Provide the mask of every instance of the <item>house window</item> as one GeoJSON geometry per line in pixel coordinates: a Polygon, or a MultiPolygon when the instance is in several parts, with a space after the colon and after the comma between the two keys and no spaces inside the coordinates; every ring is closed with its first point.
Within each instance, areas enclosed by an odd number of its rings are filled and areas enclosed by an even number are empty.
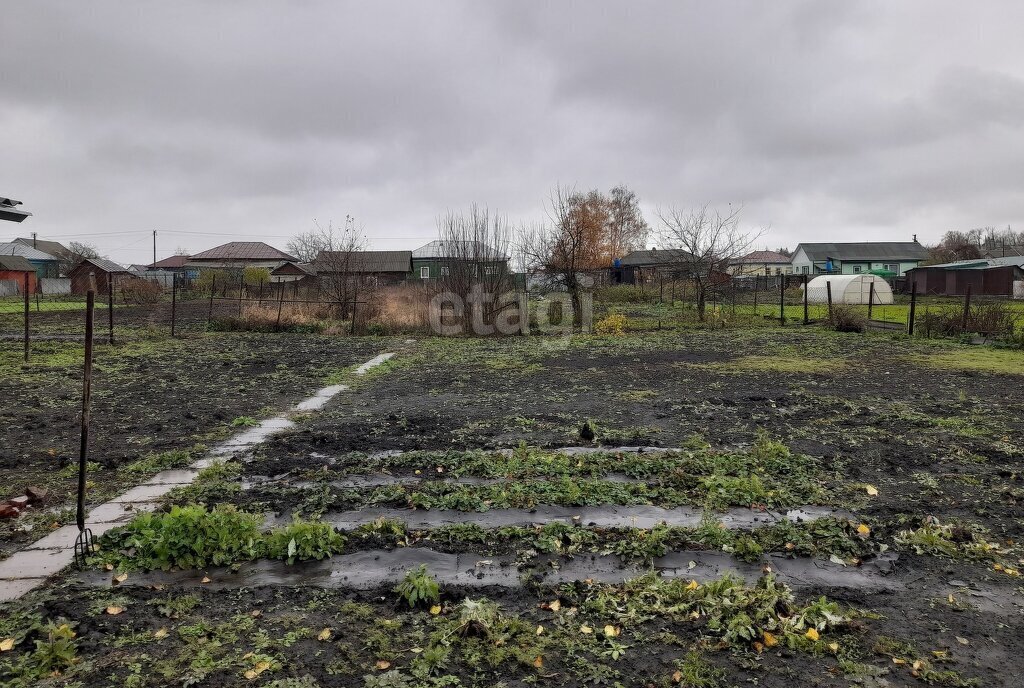
{"type": "Polygon", "coordinates": [[[883,264],[883,269],[887,271],[895,273],[899,273],[899,264],[883,264]]]}
{"type": "Polygon", "coordinates": [[[497,266],[491,265],[486,265],[484,270],[485,275],[492,276],[497,274],[497,266]]]}
{"type": "Polygon", "coordinates": [[[777,275],[777,276],[782,274],[782,270],[780,267],[776,267],[775,270],[775,275],[777,275]]]}
{"type": "Polygon", "coordinates": [[[420,275],[421,279],[430,279],[430,270],[429,266],[422,266],[420,269],[420,275]]]}
{"type": "Polygon", "coordinates": [[[801,273],[804,274],[808,274],[809,272],[809,266],[805,265],[801,267],[801,273]]]}
{"type": "Polygon", "coordinates": [[[853,268],[853,272],[856,273],[861,273],[862,269],[863,268],[859,265],[855,265],[853,268]]]}
{"type": "Polygon", "coordinates": [[[440,275],[443,277],[449,276],[449,266],[445,265],[441,265],[443,266],[440,266],[440,275]]]}

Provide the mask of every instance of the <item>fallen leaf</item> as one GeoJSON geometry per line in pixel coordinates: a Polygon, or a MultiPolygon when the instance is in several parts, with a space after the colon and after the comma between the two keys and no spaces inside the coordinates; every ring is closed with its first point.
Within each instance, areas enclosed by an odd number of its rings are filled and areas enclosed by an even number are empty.
{"type": "Polygon", "coordinates": [[[956,639],[958,643],[965,646],[970,644],[969,640],[965,638],[960,636],[956,636],[956,639]]]}
{"type": "Polygon", "coordinates": [[[552,602],[546,605],[546,608],[554,612],[558,612],[561,607],[559,599],[552,602]]]}
{"type": "Polygon", "coordinates": [[[161,628],[154,632],[154,639],[162,639],[168,635],[168,631],[165,627],[161,627],[161,628]]]}
{"type": "Polygon", "coordinates": [[[377,669],[382,671],[388,669],[391,665],[390,661],[382,660],[378,660],[375,665],[377,669]]]}
{"type": "Polygon", "coordinates": [[[257,618],[262,615],[262,610],[258,609],[256,609],[250,612],[250,616],[254,618],[257,618]]]}
{"type": "Polygon", "coordinates": [[[536,633],[534,633],[538,636],[542,635],[544,633],[545,629],[543,625],[538,625],[536,629],[536,633]]]}
{"type": "Polygon", "coordinates": [[[124,610],[124,608],[117,606],[108,606],[105,611],[106,614],[111,615],[117,615],[121,614],[124,610]]]}
{"type": "Polygon", "coordinates": [[[119,575],[114,577],[113,580],[116,584],[122,583],[128,579],[128,575],[127,573],[123,573],[119,575]]]}
{"type": "Polygon", "coordinates": [[[921,660],[916,660],[912,665],[912,669],[916,671],[922,669],[920,668],[924,665],[923,664],[921,660]]]}
{"type": "Polygon", "coordinates": [[[878,496],[878,489],[874,486],[869,484],[865,484],[864,488],[866,492],[869,496],[878,496]]]}
{"type": "Polygon", "coordinates": [[[105,564],[105,570],[110,571],[111,571],[114,569],[114,565],[109,563],[105,564]]]}
{"type": "Polygon", "coordinates": [[[271,663],[267,661],[261,661],[252,669],[246,671],[244,675],[247,679],[251,680],[257,677],[271,667],[271,663]]]}
{"type": "Polygon", "coordinates": [[[317,640],[321,641],[325,641],[330,640],[331,636],[332,636],[332,632],[330,628],[324,628],[317,636],[317,640]]]}
{"type": "Polygon", "coordinates": [[[868,537],[870,535],[871,531],[870,527],[862,523],[857,527],[857,531],[860,536],[864,538],[868,537]]]}
{"type": "Polygon", "coordinates": [[[0,641],[0,652],[4,652],[12,650],[14,646],[15,642],[13,638],[6,638],[0,641]]]}
{"type": "Polygon", "coordinates": [[[753,645],[754,648],[757,653],[761,653],[764,649],[764,645],[759,641],[755,641],[753,645]]]}
{"type": "Polygon", "coordinates": [[[675,671],[672,675],[672,679],[674,683],[679,683],[682,681],[683,677],[682,673],[679,671],[675,671]]]}
{"type": "Polygon", "coordinates": [[[609,624],[604,627],[603,632],[606,637],[615,637],[619,636],[621,631],[613,625],[609,624]]]}
{"type": "Polygon", "coordinates": [[[580,628],[580,632],[584,634],[590,634],[593,632],[593,628],[586,625],[581,625],[580,628]]]}
{"type": "Polygon", "coordinates": [[[535,659],[533,663],[533,664],[536,668],[540,668],[543,667],[543,661],[542,657],[538,655],[535,659]]]}
{"type": "Polygon", "coordinates": [[[435,616],[440,614],[443,608],[439,605],[434,605],[430,608],[429,612],[431,615],[435,615],[435,616]]]}
{"type": "Polygon", "coordinates": [[[907,663],[905,659],[894,657],[892,659],[893,664],[900,665],[904,665],[907,663]]]}
{"type": "Polygon", "coordinates": [[[817,641],[820,637],[818,632],[814,627],[809,628],[805,634],[805,637],[813,641],[817,641]]]}
{"type": "Polygon", "coordinates": [[[828,645],[829,649],[833,652],[838,652],[839,648],[839,644],[837,642],[833,642],[828,645]]]}
{"type": "Polygon", "coordinates": [[[767,631],[763,631],[763,642],[766,647],[773,647],[777,645],[778,641],[775,635],[767,631]]]}
{"type": "Polygon", "coordinates": [[[202,580],[201,581],[202,584],[207,584],[213,581],[207,576],[204,576],[202,580]]]}
{"type": "Polygon", "coordinates": [[[689,584],[686,586],[686,590],[691,591],[695,590],[699,588],[699,585],[696,580],[691,580],[689,584]]]}

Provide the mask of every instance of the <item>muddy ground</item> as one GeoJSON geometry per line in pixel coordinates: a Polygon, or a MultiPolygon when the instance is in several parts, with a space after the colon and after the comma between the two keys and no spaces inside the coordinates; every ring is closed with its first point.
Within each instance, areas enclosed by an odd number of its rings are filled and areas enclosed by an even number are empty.
{"type": "Polygon", "coordinates": [[[131,569],[135,548],[106,551],[91,571],[70,574],[7,609],[0,636],[14,638],[9,676],[37,640],[54,632],[40,623],[75,620],[78,662],[63,666],[57,685],[458,686],[945,686],[1016,686],[1021,669],[1024,632],[1020,563],[1023,399],[1017,394],[1024,354],[789,328],[648,333],[640,336],[562,340],[422,340],[316,412],[297,417],[298,427],[230,460],[231,471],[171,497],[171,504],[230,502],[265,516],[267,526],[289,522],[293,511],[337,525],[348,540],[342,552],[320,562],[257,561],[163,573],[131,569]],[[714,587],[728,571],[741,576],[748,592],[769,568],[795,597],[771,607],[769,617],[786,629],[765,635],[763,618],[747,638],[736,610],[744,592],[695,609],[686,601],[714,587]],[[439,602],[411,609],[394,588],[421,561],[441,584],[439,602]],[[582,446],[592,449],[631,445],[684,449],[661,461],[658,453],[565,454],[539,449],[582,446]],[[791,629],[823,595],[838,606],[817,635],[791,629]],[[692,515],[671,530],[649,518],[668,494],[692,515]],[[668,591],[648,583],[620,591],[621,581],[653,570],[692,589],[668,591]],[[801,519],[778,540],[779,514],[796,505],[815,507],[821,521],[801,519]],[[466,599],[486,602],[493,613],[480,622],[466,599]],[[721,504],[699,498],[717,484],[721,504]],[[440,498],[428,511],[409,506],[440,498]],[[478,447],[504,453],[460,453],[478,447]]]}
{"type": "MultiPolygon", "coordinates": [[[[386,345],[379,341],[310,336],[265,336],[205,334],[178,339],[141,339],[113,346],[98,344],[95,353],[90,454],[90,503],[97,503],[142,481],[161,467],[181,466],[195,459],[204,447],[265,416],[283,410],[324,384],[329,376],[367,359],[386,345]]],[[[63,508],[72,507],[80,435],[82,346],[76,342],[34,342],[30,364],[23,364],[16,344],[0,342],[0,396],[4,401],[0,414],[3,432],[0,438],[0,500],[19,495],[30,485],[48,489],[47,514],[35,508],[16,520],[0,519],[0,557],[19,544],[39,537],[52,523],[67,522],[63,508]]]]}

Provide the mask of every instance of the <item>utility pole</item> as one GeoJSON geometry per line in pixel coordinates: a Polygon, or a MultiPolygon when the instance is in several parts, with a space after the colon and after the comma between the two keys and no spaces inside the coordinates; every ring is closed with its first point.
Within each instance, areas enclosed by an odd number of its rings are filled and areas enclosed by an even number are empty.
{"type": "Polygon", "coordinates": [[[152,233],[153,237],[153,263],[155,264],[157,261],[157,252],[156,243],[157,231],[154,229],[152,233]]]}

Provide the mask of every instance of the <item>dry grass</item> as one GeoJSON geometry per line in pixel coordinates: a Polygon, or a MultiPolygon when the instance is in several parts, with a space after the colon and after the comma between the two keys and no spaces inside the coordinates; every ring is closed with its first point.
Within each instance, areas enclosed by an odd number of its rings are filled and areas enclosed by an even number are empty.
{"type": "Polygon", "coordinates": [[[336,304],[300,303],[292,303],[284,302],[281,306],[279,318],[278,304],[251,305],[244,308],[241,316],[233,316],[216,320],[212,323],[214,329],[234,331],[253,331],[262,332],[285,331],[317,332],[325,330],[337,317],[336,304]]]}
{"type": "Polygon", "coordinates": [[[359,318],[359,325],[369,331],[377,329],[384,333],[422,332],[429,328],[429,303],[435,292],[420,285],[396,285],[378,289],[369,297],[367,305],[360,309],[359,318]]]}

